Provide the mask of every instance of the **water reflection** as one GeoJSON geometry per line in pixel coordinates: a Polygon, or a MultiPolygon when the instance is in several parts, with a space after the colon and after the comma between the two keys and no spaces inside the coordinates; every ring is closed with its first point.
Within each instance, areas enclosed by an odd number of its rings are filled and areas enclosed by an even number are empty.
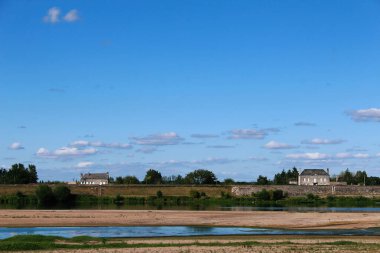
{"type": "Polygon", "coordinates": [[[60,236],[68,238],[79,236],[108,237],[108,238],[117,237],[152,237],[175,236],[194,236],[217,235],[373,235],[380,236],[380,229],[376,228],[369,229],[349,230],[294,230],[274,229],[252,228],[230,227],[207,227],[185,226],[136,226],[134,227],[43,227],[21,228],[0,228],[0,239],[11,237],[17,235],[41,235],[60,236]]]}

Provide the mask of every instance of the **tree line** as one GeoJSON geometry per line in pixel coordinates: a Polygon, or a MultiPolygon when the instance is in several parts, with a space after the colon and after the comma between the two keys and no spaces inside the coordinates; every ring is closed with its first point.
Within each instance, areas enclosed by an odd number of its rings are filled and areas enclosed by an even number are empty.
{"type": "Polygon", "coordinates": [[[29,164],[26,168],[23,164],[19,163],[11,166],[11,168],[9,169],[0,168],[0,184],[24,184],[37,183],[38,178],[36,166],[32,164],[29,164]]]}
{"type": "MultiPolygon", "coordinates": [[[[219,181],[215,174],[211,171],[206,169],[199,169],[188,173],[184,176],[179,175],[163,176],[158,170],[150,169],[146,172],[144,179],[140,181],[136,176],[119,176],[115,178],[110,177],[110,184],[167,184],[178,185],[182,184],[209,185],[216,184],[233,185],[231,184],[240,185],[248,184],[265,185],[288,185],[290,181],[298,181],[299,170],[295,167],[291,169],[282,171],[274,175],[273,179],[269,179],[268,177],[261,175],[254,181],[249,182],[245,181],[241,182],[229,178],[219,181]]],[[[38,177],[36,165],[31,164],[27,166],[20,163],[12,165],[9,169],[0,168],[0,184],[30,184],[38,182],[38,177]]],[[[367,175],[366,171],[360,171],[353,172],[347,169],[334,176],[331,177],[331,181],[345,182],[349,185],[380,185],[380,177],[370,176],[367,175]]],[[[48,181],[51,183],[61,183],[57,181],[48,181]]]]}
{"type": "Polygon", "coordinates": [[[180,175],[164,176],[158,171],[153,169],[149,169],[146,174],[143,180],[141,181],[135,176],[129,176],[121,177],[121,176],[114,178],[110,177],[110,183],[119,184],[195,184],[199,185],[204,184],[215,184],[220,183],[217,178],[215,174],[210,170],[202,169],[195,170],[185,175],[184,177],[180,175]]]}

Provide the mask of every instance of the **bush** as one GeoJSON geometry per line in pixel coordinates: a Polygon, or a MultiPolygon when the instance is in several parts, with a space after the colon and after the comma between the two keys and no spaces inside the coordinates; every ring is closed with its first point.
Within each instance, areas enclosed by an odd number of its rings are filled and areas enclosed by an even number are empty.
{"type": "Polygon", "coordinates": [[[275,201],[283,199],[285,196],[284,197],[284,192],[281,190],[275,190],[271,192],[271,200],[275,201]]]}
{"type": "Polygon", "coordinates": [[[255,197],[260,200],[264,200],[266,201],[271,199],[270,192],[265,189],[264,189],[260,191],[255,194],[255,197]]]}
{"type": "Polygon", "coordinates": [[[55,199],[54,200],[54,195],[52,189],[47,185],[39,185],[36,190],[36,195],[38,203],[44,205],[50,205],[54,203],[55,199]]]}
{"type": "Polygon", "coordinates": [[[223,190],[221,193],[221,198],[224,199],[230,199],[231,197],[232,196],[228,193],[225,193],[223,190]]]}
{"type": "Polygon", "coordinates": [[[162,198],[163,196],[162,190],[161,192],[160,190],[156,192],[156,195],[158,198],[162,198]]]}
{"type": "Polygon", "coordinates": [[[199,199],[201,196],[201,195],[198,191],[194,190],[191,190],[190,193],[190,197],[195,199],[199,199]]]}
{"type": "Polygon", "coordinates": [[[118,205],[118,204],[122,204],[124,201],[124,197],[119,194],[117,194],[113,202],[118,205]]]}
{"type": "Polygon", "coordinates": [[[58,185],[60,186],[55,187],[53,192],[54,196],[57,201],[57,202],[62,203],[66,203],[70,202],[72,196],[71,193],[70,189],[66,186],[62,185],[58,185]]]}

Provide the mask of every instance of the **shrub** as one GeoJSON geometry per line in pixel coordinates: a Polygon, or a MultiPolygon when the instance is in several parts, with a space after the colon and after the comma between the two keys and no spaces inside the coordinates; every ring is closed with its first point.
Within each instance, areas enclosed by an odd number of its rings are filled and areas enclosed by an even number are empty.
{"type": "Polygon", "coordinates": [[[44,205],[50,205],[54,203],[55,199],[54,200],[54,195],[52,189],[47,185],[39,185],[36,190],[36,195],[38,203],[44,205]]]}
{"type": "Polygon", "coordinates": [[[190,193],[190,197],[195,198],[193,199],[198,199],[202,196],[201,195],[198,191],[194,190],[191,190],[190,193]]]}
{"type": "Polygon", "coordinates": [[[255,194],[255,197],[257,197],[257,199],[262,200],[270,200],[270,192],[265,189],[264,189],[260,191],[255,194]]]}
{"type": "Polygon", "coordinates": [[[282,190],[275,190],[271,192],[271,200],[275,201],[280,200],[284,198],[284,194],[282,190]]]}
{"type": "Polygon", "coordinates": [[[116,197],[115,197],[113,202],[116,204],[122,204],[124,201],[124,197],[119,194],[117,194],[116,197]]]}
{"type": "Polygon", "coordinates": [[[160,190],[156,192],[156,195],[158,198],[162,198],[163,196],[162,190],[161,192],[160,190]]]}
{"type": "Polygon", "coordinates": [[[72,196],[71,193],[70,189],[67,186],[61,185],[55,187],[53,192],[54,196],[57,201],[57,202],[62,203],[66,203],[70,201],[72,196]]]}

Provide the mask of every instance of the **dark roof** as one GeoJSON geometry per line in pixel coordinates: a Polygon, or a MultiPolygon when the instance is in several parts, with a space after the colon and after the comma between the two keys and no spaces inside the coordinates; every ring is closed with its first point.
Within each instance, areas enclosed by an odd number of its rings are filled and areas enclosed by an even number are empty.
{"type": "Polygon", "coordinates": [[[323,169],[304,169],[301,173],[300,175],[303,176],[312,176],[316,175],[321,176],[329,176],[329,174],[323,169]]]}
{"type": "Polygon", "coordinates": [[[109,176],[109,174],[107,173],[85,173],[87,174],[82,174],[81,177],[82,180],[91,179],[103,179],[108,180],[109,176]]]}

